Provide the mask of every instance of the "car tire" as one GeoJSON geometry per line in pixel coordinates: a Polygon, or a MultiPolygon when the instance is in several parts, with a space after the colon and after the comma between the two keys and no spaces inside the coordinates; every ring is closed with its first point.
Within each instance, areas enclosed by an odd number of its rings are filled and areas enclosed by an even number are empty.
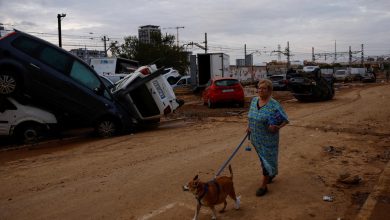
{"type": "Polygon", "coordinates": [[[103,119],[98,122],[95,129],[98,136],[106,138],[109,137],[111,137],[117,134],[118,132],[118,126],[115,120],[107,118],[105,119],[103,119]]]}
{"type": "Polygon", "coordinates": [[[209,100],[208,98],[207,103],[208,108],[214,108],[215,106],[215,104],[211,102],[210,98],[209,100]]]}
{"type": "Polygon", "coordinates": [[[44,131],[45,130],[43,125],[38,123],[23,123],[25,124],[18,125],[15,129],[15,134],[16,140],[18,143],[29,144],[37,143],[42,136],[44,131]]]}
{"type": "Polygon", "coordinates": [[[245,104],[245,101],[242,101],[238,103],[238,106],[241,108],[243,108],[245,104]]]}
{"type": "Polygon", "coordinates": [[[15,93],[19,88],[19,81],[15,73],[11,71],[5,70],[0,73],[0,95],[5,96],[9,96],[15,93]]]}

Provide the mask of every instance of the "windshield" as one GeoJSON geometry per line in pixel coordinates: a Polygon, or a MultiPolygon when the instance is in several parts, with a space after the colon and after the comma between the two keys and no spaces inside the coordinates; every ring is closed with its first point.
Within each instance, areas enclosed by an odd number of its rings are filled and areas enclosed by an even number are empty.
{"type": "Polygon", "coordinates": [[[231,86],[235,85],[239,83],[238,80],[232,79],[228,79],[224,80],[219,80],[215,81],[215,85],[218,86],[231,86]]]}

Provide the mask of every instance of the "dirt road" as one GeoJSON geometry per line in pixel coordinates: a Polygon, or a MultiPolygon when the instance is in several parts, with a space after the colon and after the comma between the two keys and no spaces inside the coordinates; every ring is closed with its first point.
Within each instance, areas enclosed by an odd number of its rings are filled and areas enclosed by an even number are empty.
{"type": "MultiPolygon", "coordinates": [[[[196,201],[189,192],[183,192],[181,186],[198,173],[203,181],[209,181],[221,165],[228,157],[244,136],[246,125],[246,113],[220,117],[197,117],[163,124],[159,129],[107,139],[86,138],[61,141],[51,141],[45,144],[14,150],[0,151],[0,219],[186,219],[193,219],[196,201]]],[[[269,187],[269,193],[261,198],[254,196],[261,180],[261,170],[258,159],[254,151],[240,150],[232,162],[236,192],[241,196],[242,204],[240,211],[234,210],[232,201],[228,199],[227,212],[217,215],[219,219],[338,219],[354,219],[390,158],[390,84],[385,85],[357,87],[337,93],[335,99],[327,102],[311,103],[300,103],[293,100],[282,102],[292,122],[281,131],[281,139],[279,161],[279,175],[269,187]],[[322,201],[325,194],[333,197],[333,202],[322,201]],[[348,183],[342,183],[338,180],[346,177],[353,180],[348,183]]],[[[210,210],[202,207],[200,219],[211,219],[210,210]]],[[[182,109],[207,109],[199,104],[194,104],[182,109]]]]}

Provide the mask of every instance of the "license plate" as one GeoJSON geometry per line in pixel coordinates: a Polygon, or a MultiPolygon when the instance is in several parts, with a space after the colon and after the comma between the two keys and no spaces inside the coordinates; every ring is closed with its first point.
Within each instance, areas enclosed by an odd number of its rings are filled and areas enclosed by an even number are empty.
{"type": "Polygon", "coordinates": [[[225,93],[229,92],[233,92],[235,90],[233,89],[225,89],[221,91],[225,93]]]}
{"type": "Polygon", "coordinates": [[[161,99],[164,99],[166,97],[162,89],[157,80],[152,82],[154,83],[153,84],[157,91],[161,99]]]}

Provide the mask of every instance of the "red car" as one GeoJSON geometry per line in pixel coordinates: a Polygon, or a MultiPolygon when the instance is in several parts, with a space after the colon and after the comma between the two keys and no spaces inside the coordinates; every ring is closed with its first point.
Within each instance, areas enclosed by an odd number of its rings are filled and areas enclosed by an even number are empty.
{"type": "Polygon", "coordinates": [[[207,104],[209,108],[213,108],[217,103],[237,103],[241,107],[243,107],[245,102],[244,97],[244,93],[243,88],[238,80],[233,78],[228,78],[219,78],[211,79],[208,83],[206,88],[203,92],[203,100],[205,105],[207,104]]]}

